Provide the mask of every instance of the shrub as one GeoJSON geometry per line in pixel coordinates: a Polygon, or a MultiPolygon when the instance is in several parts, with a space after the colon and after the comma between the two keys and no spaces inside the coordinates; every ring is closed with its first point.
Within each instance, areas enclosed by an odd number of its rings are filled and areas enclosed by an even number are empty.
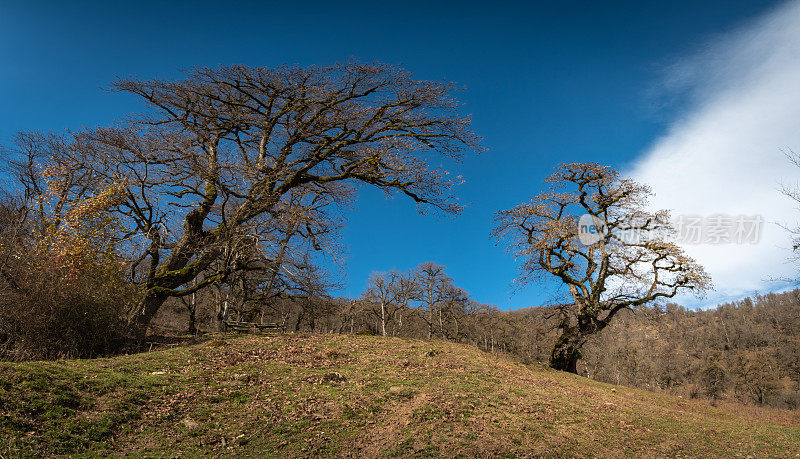
{"type": "Polygon", "coordinates": [[[116,255],[115,244],[118,223],[110,218],[107,209],[114,204],[117,187],[112,186],[100,195],[67,201],[61,206],[48,205],[44,200],[32,201],[41,204],[38,211],[29,210],[30,204],[24,205],[10,201],[0,205],[0,358],[16,360],[73,357],[91,357],[112,353],[122,344],[129,307],[136,299],[136,287],[124,280],[122,260],[116,255]]]}
{"type": "Polygon", "coordinates": [[[135,290],[121,279],[113,266],[86,267],[72,272],[54,268],[38,260],[35,254],[28,254],[27,259],[13,267],[5,266],[3,277],[0,284],[0,358],[14,360],[74,357],[93,357],[114,352],[123,343],[128,309],[136,296],[135,290]]]}

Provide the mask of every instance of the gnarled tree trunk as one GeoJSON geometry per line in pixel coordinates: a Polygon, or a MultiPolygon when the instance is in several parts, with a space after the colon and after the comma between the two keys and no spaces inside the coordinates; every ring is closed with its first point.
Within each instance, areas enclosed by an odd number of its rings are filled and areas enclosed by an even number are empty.
{"type": "Polygon", "coordinates": [[[577,318],[577,326],[562,324],[562,333],[556,342],[552,351],[550,361],[550,367],[561,371],[565,371],[577,374],[577,363],[581,356],[580,350],[587,341],[590,336],[601,331],[608,325],[608,320],[620,309],[613,309],[614,313],[611,314],[603,320],[598,319],[594,311],[601,310],[599,306],[591,306],[580,309],[577,318]]]}
{"type": "Polygon", "coordinates": [[[577,374],[577,363],[581,356],[580,349],[582,344],[582,340],[578,333],[580,333],[577,327],[568,327],[563,329],[562,334],[558,339],[552,351],[549,364],[551,368],[558,370],[577,374]]]}
{"type": "Polygon", "coordinates": [[[146,336],[149,325],[156,314],[169,297],[168,295],[160,294],[151,290],[148,290],[141,301],[141,307],[138,312],[133,318],[131,322],[131,330],[133,337],[139,340],[143,340],[146,336]]]}

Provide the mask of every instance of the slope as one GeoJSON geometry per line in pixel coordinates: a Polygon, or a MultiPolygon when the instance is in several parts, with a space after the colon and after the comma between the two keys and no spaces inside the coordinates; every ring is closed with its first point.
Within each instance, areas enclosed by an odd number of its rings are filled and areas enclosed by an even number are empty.
{"type": "Polygon", "coordinates": [[[204,455],[283,456],[482,455],[531,456],[535,455],[658,456],[692,455],[793,456],[800,451],[800,416],[794,412],[690,400],[591,381],[577,376],[520,364],[467,346],[445,342],[363,336],[287,335],[216,337],[201,344],[108,359],[0,364],[0,456],[69,454],[204,455]]]}

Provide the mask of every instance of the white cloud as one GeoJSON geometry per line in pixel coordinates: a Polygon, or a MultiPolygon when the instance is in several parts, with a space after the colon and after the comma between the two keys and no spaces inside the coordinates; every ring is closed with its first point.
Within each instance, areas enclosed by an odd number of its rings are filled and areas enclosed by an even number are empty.
{"type": "Polygon", "coordinates": [[[652,202],[655,207],[672,209],[675,215],[701,214],[762,215],[767,223],[762,229],[760,243],[753,245],[686,245],[686,251],[704,265],[713,278],[716,287],[705,303],[741,297],[754,292],[781,288],[768,279],[795,275],[798,267],[787,262],[790,252],[789,235],[775,223],[794,224],[800,215],[794,203],[779,193],[780,183],[796,183],[800,177],[800,170],[790,165],[781,150],[790,149],[800,152],[800,1],[791,1],[769,12],[752,23],[711,43],[701,52],[675,65],[664,82],[665,89],[678,87],[689,94],[689,103],[664,136],[656,141],[628,173],[638,180],[651,186],[656,194],[652,202]]]}

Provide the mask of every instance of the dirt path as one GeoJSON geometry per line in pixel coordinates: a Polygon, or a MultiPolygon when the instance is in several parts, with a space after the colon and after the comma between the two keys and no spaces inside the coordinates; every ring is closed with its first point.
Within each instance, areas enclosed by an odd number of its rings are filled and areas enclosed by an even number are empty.
{"type": "Polygon", "coordinates": [[[429,402],[430,396],[424,393],[418,393],[410,398],[397,398],[375,424],[371,430],[364,435],[352,450],[351,456],[370,458],[385,457],[385,451],[400,441],[403,429],[411,423],[413,414],[416,410],[429,402]]]}

